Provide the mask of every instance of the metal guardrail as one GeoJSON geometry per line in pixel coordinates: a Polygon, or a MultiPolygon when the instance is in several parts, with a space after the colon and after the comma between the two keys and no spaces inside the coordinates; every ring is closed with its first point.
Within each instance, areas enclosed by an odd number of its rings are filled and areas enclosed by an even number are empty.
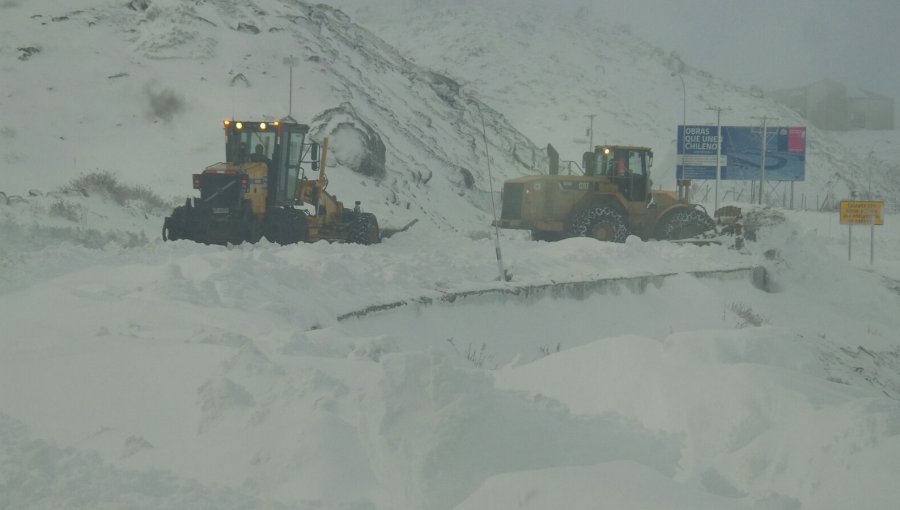
{"type": "Polygon", "coordinates": [[[699,278],[712,278],[724,280],[748,280],[754,287],[767,292],[771,291],[767,270],[762,266],[752,266],[720,270],[695,271],[624,277],[600,278],[590,280],[519,285],[513,284],[506,284],[502,286],[454,292],[435,292],[435,296],[422,296],[380,304],[376,304],[342,314],[337,317],[338,321],[364,317],[378,313],[413,306],[429,306],[443,303],[452,304],[465,301],[470,302],[482,298],[498,296],[509,296],[521,301],[534,301],[546,297],[582,300],[596,294],[613,294],[625,291],[640,294],[646,291],[650,286],[660,288],[666,279],[674,276],[686,274],[699,278]]]}

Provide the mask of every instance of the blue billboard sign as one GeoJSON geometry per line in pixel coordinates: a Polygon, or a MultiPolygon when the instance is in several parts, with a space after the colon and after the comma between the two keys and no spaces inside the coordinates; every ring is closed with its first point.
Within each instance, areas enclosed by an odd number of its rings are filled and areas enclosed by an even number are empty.
{"type": "MultiPolygon", "coordinates": [[[[764,160],[762,156],[762,127],[744,127],[722,126],[721,172],[720,179],[729,180],[760,180],[761,165],[765,164],[765,180],[778,181],[805,181],[805,163],[806,127],[768,127],[765,132],[766,138],[766,148],[764,160]]],[[[717,143],[717,126],[678,126],[676,178],[681,179],[715,179],[717,143]]]]}

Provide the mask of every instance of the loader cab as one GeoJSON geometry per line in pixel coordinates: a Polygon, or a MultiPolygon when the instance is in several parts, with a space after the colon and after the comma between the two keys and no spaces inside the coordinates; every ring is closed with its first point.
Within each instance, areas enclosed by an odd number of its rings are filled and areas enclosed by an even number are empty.
{"type": "MultiPolygon", "coordinates": [[[[224,121],[226,137],[226,161],[231,164],[242,165],[249,163],[262,162],[267,166],[266,178],[267,192],[267,207],[293,205],[296,193],[297,183],[302,171],[301,165],[304,161],[304,152],[311,152],[311,147],[306,142],[309,125],[295,123],[288,118],[281,121],[242,121],[228,120],[224,121]],[[261,145],[261,156],[257,151],[261,145]]],[[[313,162],[313,171],[317,163],[313,162]]]]}
{"type": "Polygon", "coordinates": [[[597,146],[594,152],[584,155],[591,160],[585,162],[586,171],[591,174],[610,178],[627,200],[635,202],[643,202],[649,200],[650,185],[649,170],[652,165],[653,155],[652,150],[645,147],[623,146],[597,146]]]}

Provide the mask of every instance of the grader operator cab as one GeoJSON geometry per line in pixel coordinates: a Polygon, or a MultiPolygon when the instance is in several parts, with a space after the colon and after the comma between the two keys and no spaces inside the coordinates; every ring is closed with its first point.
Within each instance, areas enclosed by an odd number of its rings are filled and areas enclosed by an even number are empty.
{"type": "Polygon", "coordinates": [[[373,214],[360,211],[358,201],[353,209],[348,209],[332,195],[325,191],[328,183],[325,173],[328,139],[324,139],[321,146],[307,141],[309,127],[287,118],[277,122],[224,120],[226,160],[207,167],[202,173],[193,175],[193,188],[200,191],[200,198],[190,198],[164,220],[163,240],[186,239],[207,244],[254,243],[264,237],[272,242],[284,245],[300,242],[313,242],[321,239],[369,244],[379,242],[381,237],[376,218],[373,214]],[[309,165],[310,171],[319,173],[318,177],[311,179],[306,178],[305,165],[309,165]]]}
{"type": "Polygon", "coordinates": [[[497,222],[498,227],[530,230],[535,240],[556,240],[569,237],[591,237],[604,241],[624,242],[628,235],[636,235],[644,239],[677,240],[692,238],[715,229],[715,223],[701,207],[688,202],[686,193],[653,190],[650,175],[653,157],[652,149],[645,147],[605,145],[595,147],[594,151],[583,154],[583,175],[559,175],[557,153],[549,146],[551,174],[517,178],[506,181],[503,188],[501,217],[497,222]]]}

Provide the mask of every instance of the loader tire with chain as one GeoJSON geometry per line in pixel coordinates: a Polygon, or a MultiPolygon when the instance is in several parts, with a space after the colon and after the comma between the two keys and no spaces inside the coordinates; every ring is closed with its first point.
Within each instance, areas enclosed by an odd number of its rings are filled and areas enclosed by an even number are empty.
{"type": "Polygon", "coordinates": [[[570,234],[575,237],[591,237],[601,241],[624,242],[629,235],[629,231],[623,215],[614,208],[606,206],[599,206],[586,209],[576,214],[573,219],[570,226],[570,234]]]}
{"type": "Polygon", "coordinates": [[[671,213],[665,218],[661,222],[657,229],[657,238],[660,240],[678,240],[696,237],[707,232],[715,230],[715,223],[706,213],[698,209],[681,209],[671,213]]]}

